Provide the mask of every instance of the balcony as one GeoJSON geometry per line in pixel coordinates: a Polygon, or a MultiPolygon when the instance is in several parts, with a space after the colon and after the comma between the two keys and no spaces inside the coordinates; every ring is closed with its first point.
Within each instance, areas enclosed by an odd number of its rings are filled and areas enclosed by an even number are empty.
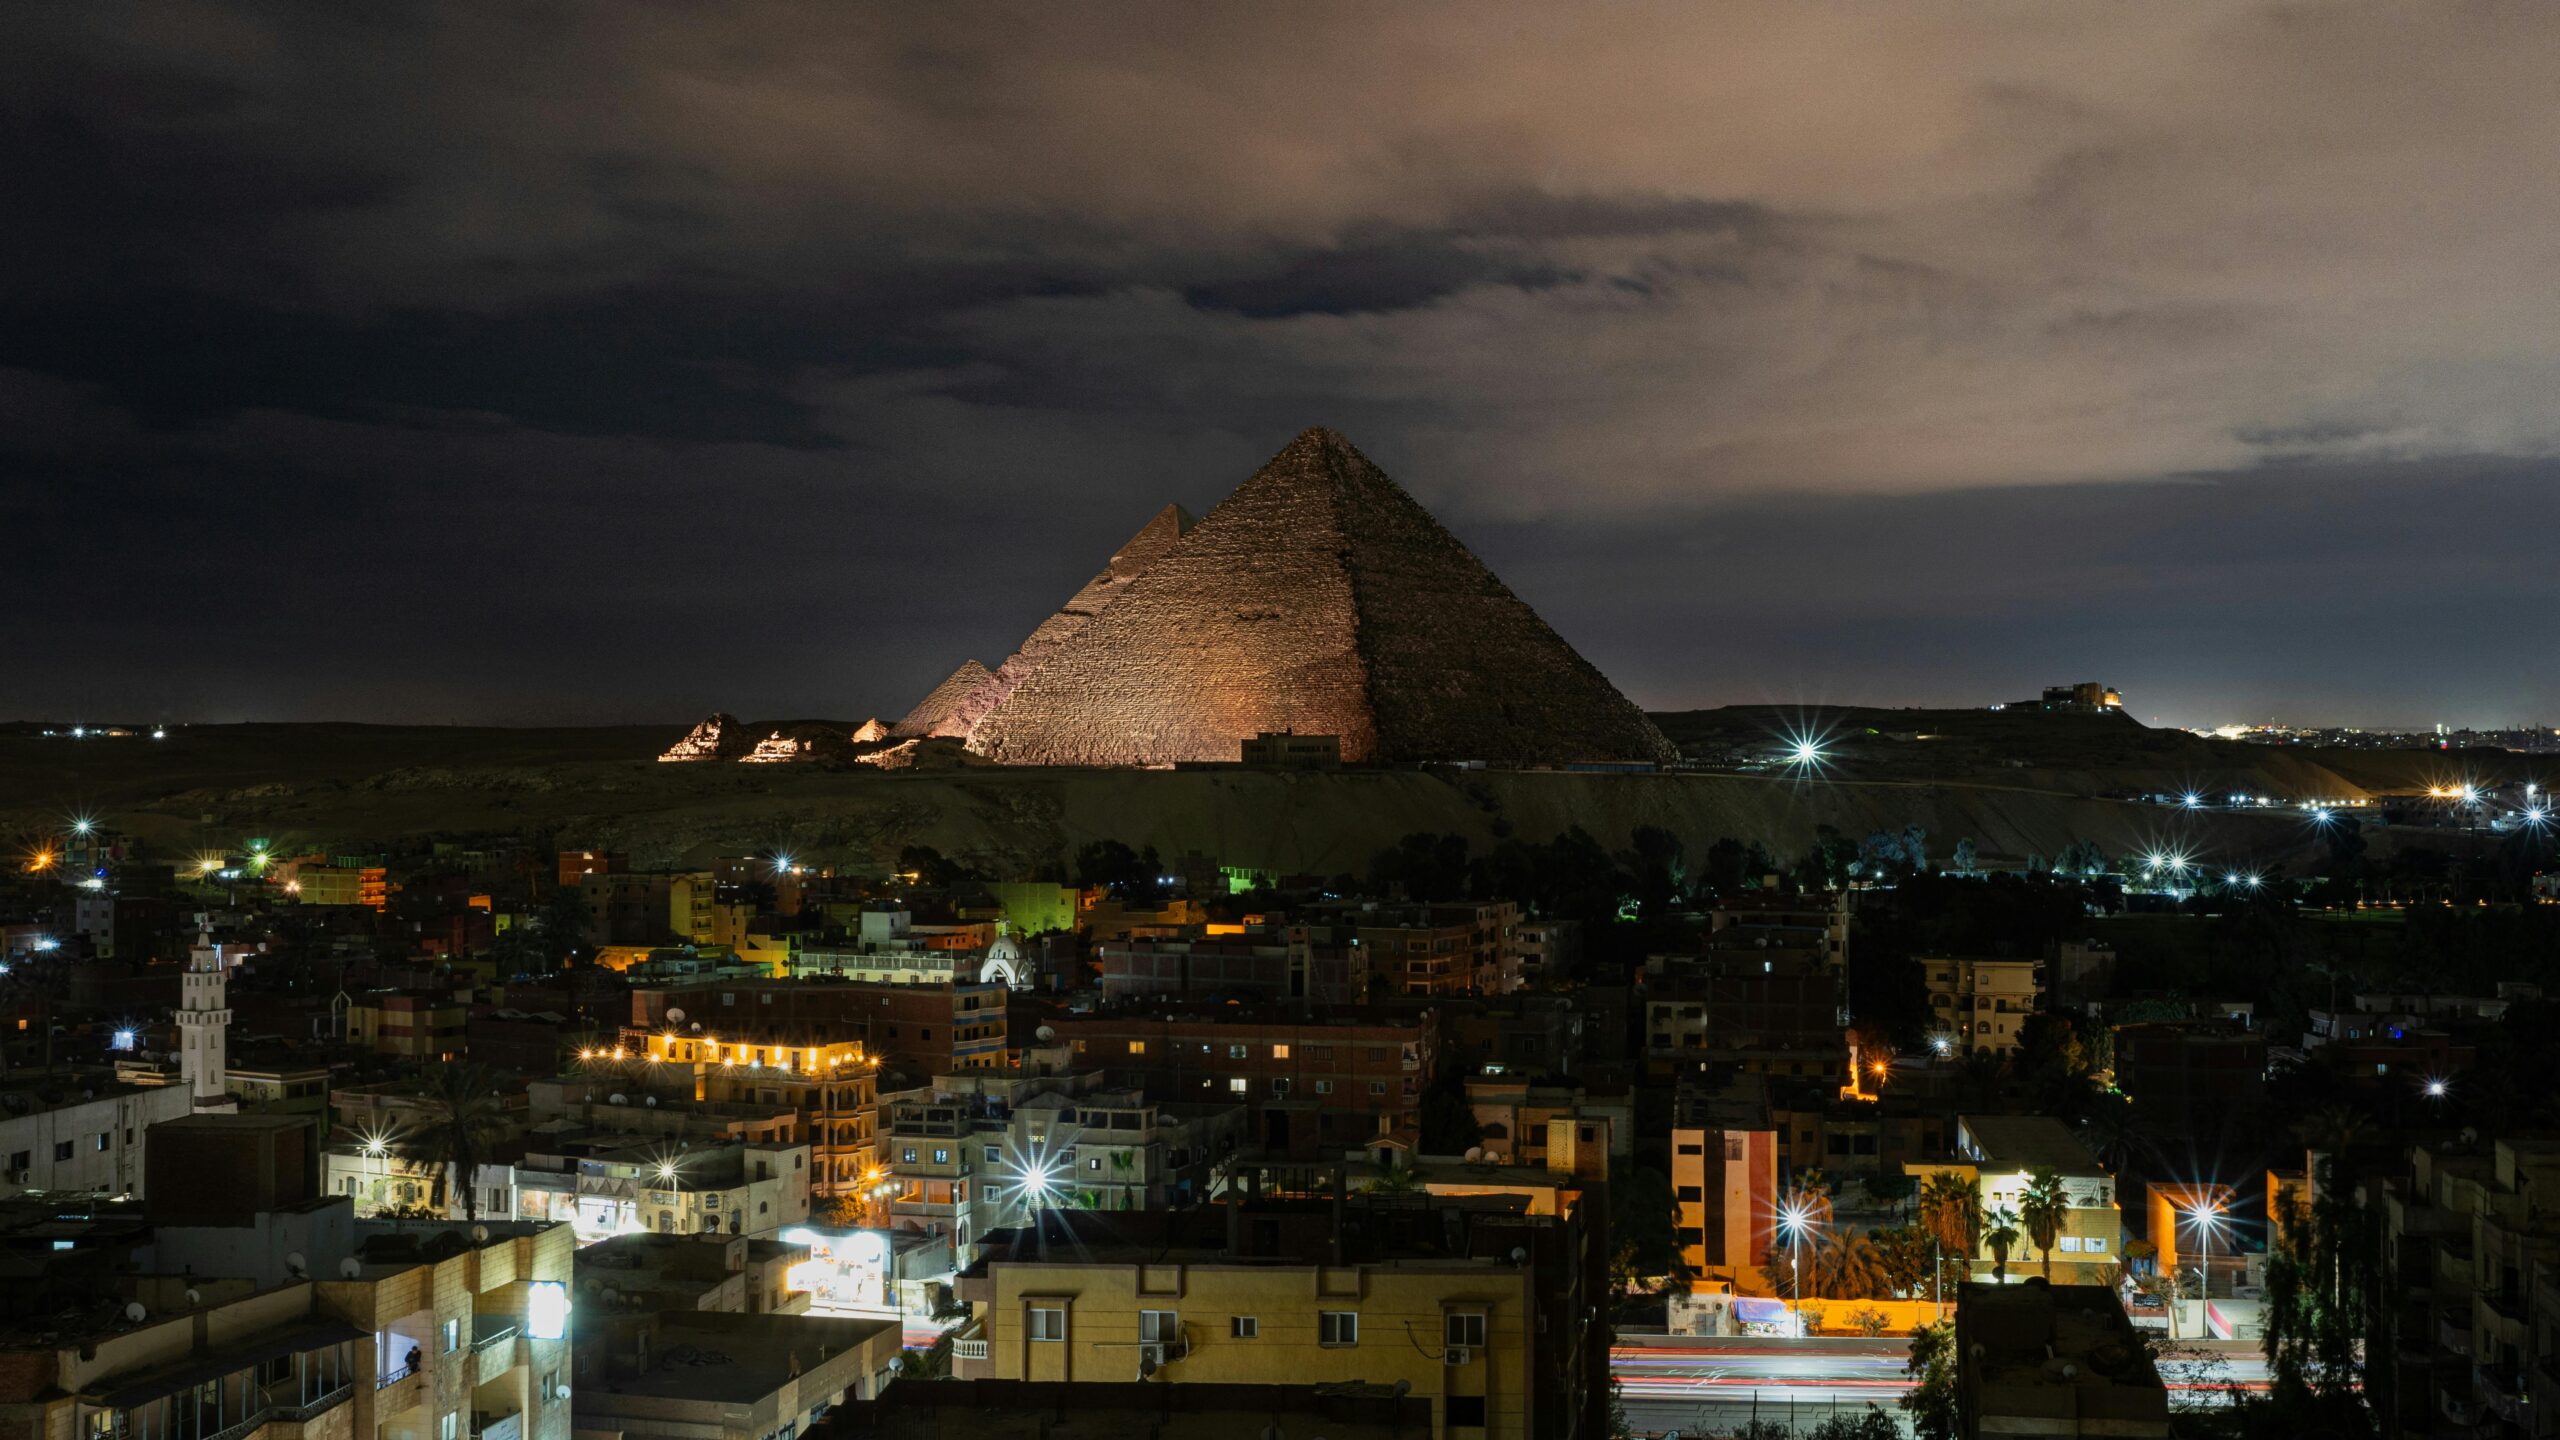
{"type": "Polygon", "coordinates": [[[2512,1423],[2522,1423],[2524,1400],[2524,1383],[2521,1373],[2512,1367],[2502,1366],[2475,1367],[2475,1395],[2489,1411],[2512,1423]]]}
{"type": "Polygon", "coordinates": [[[952,1351],[954,1360],[984,1361],[990,1359],[990,1342],[984,1337],[954,1341],[952,1351]]]}
{"type": "Polygon", "coordinates": [[[498,1415],[474,1411],[472,1418],[471,1433],[475,1440],[523,1440],[523,1418],[520,1411],[498,1415]]]}
{"type": "Polygon", "coordinates": [[[2473,1332],[2467,1317],[2448,1314],[2439,1320],[2437,1334],[2439,1344],[2442,1348],[2467,1359],[2474,1355],[2473,1332]]]}

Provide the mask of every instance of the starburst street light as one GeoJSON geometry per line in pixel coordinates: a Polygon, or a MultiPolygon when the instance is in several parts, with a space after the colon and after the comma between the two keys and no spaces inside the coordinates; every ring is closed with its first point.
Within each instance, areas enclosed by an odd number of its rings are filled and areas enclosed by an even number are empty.
{"type": "Polygon", "coordinates": [[[1818,1218],[1813,1206],[1801,1200],[1791,1200],[1781,1204],[1777,1213],[1777,1225],[1780,1235],[1787,1240],[1790,1248],[1796,1336],[1801,1339],[1805,1332],[1803,1313],[1801,1309],[1802,1287],[1801,1249],[1803,1241],[1816,1227],[1818,1218]]]}
{"type": "Polygon", "coordinates": [[[2423,1081],[2423,1092],[2428,1099],[2442,1099],[2447,1097],[2450,1088],[2449,1081],[2442,1077],[2430,1076],[2423,1081]]]}
{"type": "Polygon", "coordinates": [[[2199,1269],[2203,1298],[2209,1298],[2211,1242],[2216,1231],[2225,1221],[2220,1208],[2205,1200],[2183,1211],[2188,1220],[2197,1226],[2200,1237],[2200,1260],[2199,1269]]]}

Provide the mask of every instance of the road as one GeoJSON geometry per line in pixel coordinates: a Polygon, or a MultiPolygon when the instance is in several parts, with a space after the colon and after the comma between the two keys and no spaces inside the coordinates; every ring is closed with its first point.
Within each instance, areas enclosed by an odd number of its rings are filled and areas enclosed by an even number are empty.
{"type": "MultiPolygon", "coordinates": [[[[1769,1338],[1694,1339],[1649,1336],[1644,1342],[1614,1348],[1611,1361],[1631,1427],[1638,1435],[1730,1433],[1752,1417],[1807,1429],[1834,1414],[1851,1414],[1871,1405],[1899,1418],[1896,1402],[1910,1386],[1903,1369],[1909,1342],[1900,1338],[1819,1338],[1801,1341],[1769,1338]]],[[[2162,1367],[2175,1404],[2212,1403],[2228,1386],[2264,1387],[2264,1361],[2255,1343],[2214,1343],[2209,1359],[2172,1361],[2162,1367]]]]}

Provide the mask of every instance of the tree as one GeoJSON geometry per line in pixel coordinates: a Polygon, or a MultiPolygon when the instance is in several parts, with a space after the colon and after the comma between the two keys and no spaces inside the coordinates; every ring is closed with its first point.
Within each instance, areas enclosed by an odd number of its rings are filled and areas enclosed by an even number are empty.
{"type": "Polygon", "coordinates": [[[1952,866],[1959,874],[1972,875],[1978,868],[1978,849],[1974,840],[1968,836],[1957,841],[1952,853],[1952,866]]]}
{"type": "Polygon", "coordinates": [[[1612,1164],[1608,1193],[1610,1234],[1613,1238],[1612,1285],[1622,1293],[1639,1281],[1668,1276],[1677,1284],[1686,1284],[1686,1256],[1677,1242],[1678,1205],[1667,1176],[1651,1168],[1620,1161],[1612,1164]]]}
{"type": "Polygon", "coordinates": [[[2015,1211],[2004,1206],[1991,1209],[1985,1217],[1987,1227],[1982,1239],[1992,1250],[1994,1257],[1994,1283],[2006,1284],[2006,1263],[2011,1250],[2022,1239],[2015,1211]]]}
{"type": "Polygon", "coordinates": [[[1954,1440],[1959,1422],[1953,1323],[1940,1322],[1915,1329],[1905,1370],[1914,1385],[1897,1403],[1912,1422],[1916,1440],[1954,1440]]]}
{"type": "Polygon", "coordinates": [[[2028,1173],[2028,1184],[2021,1198],[2018,1213],[2030,1238],[2042,1253],[2042,1274],[2050,1283],[2053,1248],[2070,1207],[2062,1176],[2052,1166],[2035,1166],[2028,1173]]]}
{"type": "Polygon", "coordinates": [[[1123,900],[1153,899],[1159,892],[1163,865],[1153,845],[1138,851],[1115,839],[1103,839],[1079,848],[1076,859],[1077,883],[1086,888],[1102,887],[1123,900]]]}
{"type": "Polygon", "coordinates": [[[1631,834],[1631,847],[1621,861],[1632,881],[1641,912],[1648,918],[1657,918],[1675,910],[1685,901],[1688,889],[1688,875],[1684,844],[1676,834],[1656,826],[1638,826],[1631,834]]]}
{"type": "Polygon", "coordinates": [[[903,875],[913,876],[916,884],[929,888],[944,889],[965,882],[983,878],[979,873],[963,863],[946,858],[935,848],[924,846],[908,846],[901,849],[897,859],[897,869],[903,875]]]}
{"type": "MultiPolygon", "coordinates": [[[[536,918],[543,944],[549,953],[546,959],[564,965],[574,962],[587,947],[594,918],[582,890],[575,884],[557,884],[536,918]]],[[[547,963],[545,969],[557,967],[547,963]]]]}
{"type": "Polygon", "coordinates": [[[432,1205],[440,1215],[445,1210],[448,1175],[457,1176],[462,1187],[466,1220],[477,1221],[476,1169],[480,1158],[508,1126],[497,1076],[483,1063],[467,1062],[433,1067],[428,1073],[424,1094],[431,1117],[418,1142],[438,1166],[433,1183],[432,1205]]]}
{"type": "Polygon", "coordinates": [[[1818,1250],[1815,1262],[1815,1293],[1827,1297],[1853,1300],[1887,1298],[1891,1288],[1888,1268],[1881,1248],[1869,1233],[1849,1231],[1838,1234],[1818,1250]]]}
{"type": "Polygon", "coordinates": [[[1889,1415],[1870,1404],[1864,1411],[1851,1415],[1836,1415],[1826,1418],[1808,1433],[1811,1440],[1900,1440],[1900,1427],[1889,1415]]]}

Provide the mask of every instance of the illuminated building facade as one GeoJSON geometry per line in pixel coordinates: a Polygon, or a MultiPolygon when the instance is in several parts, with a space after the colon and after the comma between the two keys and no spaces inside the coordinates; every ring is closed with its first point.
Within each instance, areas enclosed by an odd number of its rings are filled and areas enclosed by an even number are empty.
{"type": "Polygon", "coordinates": [[[819,1040],[809,1035],[767,1032],[699,1033],[686,1030],[625,1031],[624,1043],[645,1067],[644,1078],[653,1086],[667,1086],[673,1077],[690,1072],[692,1100],[714,1105],[785,1106],[800,1114],[810,1158],[809,1190],[814,1204],[829,1214],[842,1205],[864,1206],[881,1181],[876,1145],[878,1118],[877,1064],[859,1040],[819,1040]]]}

